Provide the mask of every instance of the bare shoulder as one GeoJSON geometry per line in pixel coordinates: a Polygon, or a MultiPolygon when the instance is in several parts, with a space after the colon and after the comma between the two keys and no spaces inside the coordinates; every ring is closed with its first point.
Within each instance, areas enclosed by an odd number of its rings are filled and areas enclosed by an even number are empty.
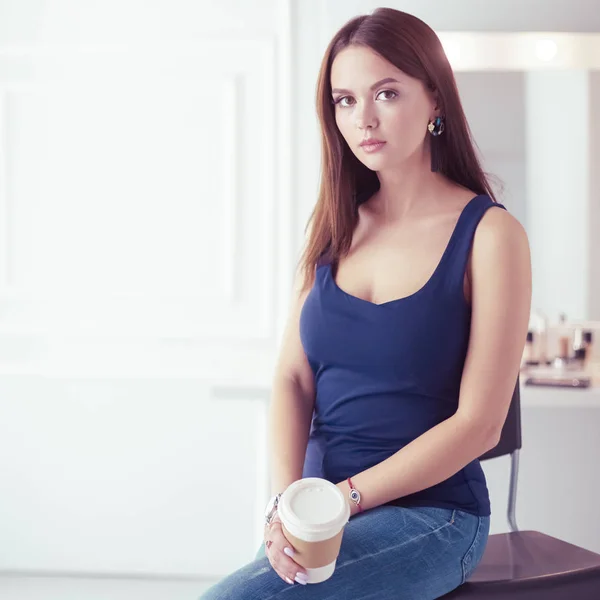
{"type": "MultiPolygon", "coordinates": [[[[476,229],[473,245],[473,249],[478,248],[488,248],[492,250],[504,249],[514,245],[522,250],[528,246],[528,240],[526,232],[522,225],[511,213],[500,206],[496,207],[492,206],[485,212],[476,229]]],[[[453,212],[461,212],[471,200],[479,195],[475,192],[457,185],[449,195],[453,212]]]]}
{"type": "Polygon", "coordinates": [[[473,240],[471,256],[471,272],[476,294],[483,295],[482,289],[495,290],[493,303],[504,302],[508,303],[519,302],[525,306],[530,299],[532,280],[531,257],[528,236],[523,226],[512,214],[500,207],[490,207],[484,214],[476,228],[473,240]]]}
{"type": "Polygon", "coordinates": [[[521,223],[509,212],[501,207],[492,207],[485,212],[475,232],[473,245],[474,250],[489,251],[507,251],[512,250],[517,252],[523,252],[528,249],[529,245],[527,233],[521,223]]]}

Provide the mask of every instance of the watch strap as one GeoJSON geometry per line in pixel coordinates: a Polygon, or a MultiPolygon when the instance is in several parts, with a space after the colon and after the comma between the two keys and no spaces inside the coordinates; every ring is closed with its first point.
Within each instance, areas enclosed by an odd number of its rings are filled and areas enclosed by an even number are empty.
{"type": "Polygon", "coordinates": [[[277,511],[277,507],[279,503],[282,493],[278,493],[269,500],[265,509],[265,524],[270,525],[277,511]]]}

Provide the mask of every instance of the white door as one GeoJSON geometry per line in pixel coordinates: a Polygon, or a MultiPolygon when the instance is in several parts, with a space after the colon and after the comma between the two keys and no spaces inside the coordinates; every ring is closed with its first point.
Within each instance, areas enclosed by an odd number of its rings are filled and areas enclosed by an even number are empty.
{"type": "Polygon", "coordinates": [[[153,598],[161,581],[188,582],[185,597],[197,597],[204,587],[251,559],[261,541],[260,513],[267,499],[265,416],[276,348],[286,314],[298,241],[290,173],[291,3],[281,0],[164,1],[2,0],[0,10],[0,596],[14,600],[44,598],[107,598],[153,598]],[[123,588],[69,587],[63,582],[80,576],[118,578],[123,588]],[[148,583],[143,592],[125,581],[132,576],[148,583]],[[24,576],[53,575],[36,586],[24,576]]]}

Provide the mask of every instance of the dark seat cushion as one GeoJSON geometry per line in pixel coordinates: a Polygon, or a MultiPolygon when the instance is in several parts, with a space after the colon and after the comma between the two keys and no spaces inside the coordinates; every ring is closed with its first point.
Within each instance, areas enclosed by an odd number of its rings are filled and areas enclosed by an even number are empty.
{"type": "Polygon", "coordinates": [[[444,596],[444,600],[461,600],[462,598],[508,600],[600,600],[600,555],[536,531],[520,531],[503,534],[491,535],[482,560],[467,582],[451,593],[444,596]]]}

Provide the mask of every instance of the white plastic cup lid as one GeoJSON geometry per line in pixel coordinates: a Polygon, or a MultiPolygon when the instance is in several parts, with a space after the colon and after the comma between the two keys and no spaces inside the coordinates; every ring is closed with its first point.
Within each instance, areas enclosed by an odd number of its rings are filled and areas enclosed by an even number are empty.
{"type": "Polygon", "coordinates": [[[305,541],[314,542],[329,539],[334,536],[343,528],[350,518],[350,507],[340,488],[325,479],[313,477],[299,480],[291,484],[285,491],[280,499],[278,506],[278,513],[285,528],[294,536],[305,541]]]}

